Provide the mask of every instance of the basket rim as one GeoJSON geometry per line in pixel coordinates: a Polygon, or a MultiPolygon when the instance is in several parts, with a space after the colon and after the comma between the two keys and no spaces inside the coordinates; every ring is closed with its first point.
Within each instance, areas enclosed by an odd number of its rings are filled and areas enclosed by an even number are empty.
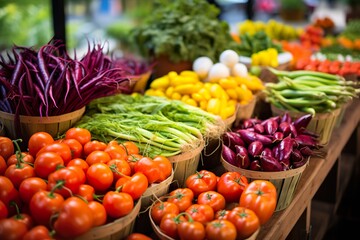
{"type": "Polygon", "coordinates": [[[203,149],[205,145],[204,139],[203,141],[201,138],[199,146],[193,149],[183,153],[178,154],[178,155],[168,157],[171,163],[174,163],[182,161],[186,161],[199,155],[203,149]]]}
{"type": "Polygon", "coordinates": [[[256,171],[245,169],[244,169],[234,166],[223,159],[222,155],[221,158],[221,162],[224,168],[229,171],[235,171],[240,173],[248,178],[255,179],[267,179],[271,180],[282,179],[292,177],[301,174],[309,164],[310,158],[309,156],[308,160],[307,163],[306,163],[302,166],[298,168],[293,169],[284,171],[269,172],[261,171],[256,171]]]}
{"type": "Polygon", "coordinates": [[[142,197],[148,197],[153,196],[154,192],[159,191],[157,190],[161,189],[165,187],[168,187],[169,185],[172,181],[174,177],[174,169],[172,169],[172,173],[171,174],[168,178],[164,180],[159,183],[155,183],[150,185],[143,194],[142,197]]]}
{"type": "MultiPolygon", "coordinates": [[[[291,117],[293,117],[297,118],[309,113],[304,112],[300,112],[290,111],[291,110],[277,108],[275,105],[271,104],[270,103],[271,109],[271,111],[276,114],[281,114],[287,112],[289,113],[291,117]]],[[[315,114],[315,116],[313,116],[313,119],[325,119],[329,117],[337,117],[340,113],[342,109],[342,107],[337,107],[339,108],[334,109],[330,112],[326,112],[324,113],[320,112],[315,114]]]]}

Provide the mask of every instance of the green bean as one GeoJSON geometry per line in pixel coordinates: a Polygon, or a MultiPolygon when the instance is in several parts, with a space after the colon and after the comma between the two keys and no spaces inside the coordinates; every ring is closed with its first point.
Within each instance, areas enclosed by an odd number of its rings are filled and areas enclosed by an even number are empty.
{"type": "Polygon", "coordinates": [[[272,73],[279,77],[280,76],[285,76],[291,78],[295,78],[301,76],[313,76],[327,79],[334,80],[344,80],[344,77],[342,77],[338,75],[336,75],[325,73],[315,71],[303,70],[289,71],[279,70],[272,68],[268,68],[272,73]]]}
{"type": "Polygon", "coordinates": [[[297,90],[289,89],[285,89],[277,92],[286,98],[297,97],[305,97],[314,98],[316,99],[326,97],[326,95],[324,92],[309,90],[297,90]]]}

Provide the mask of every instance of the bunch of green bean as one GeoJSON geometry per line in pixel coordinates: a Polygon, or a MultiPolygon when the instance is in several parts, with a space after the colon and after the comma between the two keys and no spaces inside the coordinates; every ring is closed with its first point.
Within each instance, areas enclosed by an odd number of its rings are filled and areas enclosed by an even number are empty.
{"type": "Polygon", "coordinates": [[[270,68],[268,69],[277,76],[278,82],[276,83],[266,83],[264,91],[267,101],[272,104],[277,108],[297,112],[304,112],[312,114],[330,112],[348,102],[354,98],[357,98],[360,91],[357,87],[359,82],[349,81],[345,80],[343,77],[326,73],[305,70],[289,71],[283,71],[270,68]]]}

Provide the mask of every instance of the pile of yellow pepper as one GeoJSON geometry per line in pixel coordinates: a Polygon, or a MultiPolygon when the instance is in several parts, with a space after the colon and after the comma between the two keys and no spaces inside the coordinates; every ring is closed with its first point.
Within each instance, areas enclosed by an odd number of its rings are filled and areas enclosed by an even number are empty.
{"type": "Polygon", "coordinates": [[[145,95],[157,96],[161,96],[176,100],[180,100],[190,105],[198,107],[208,112],[218,115],[223,119],[227,119],[235,114],[237,109],[237,104],[248,104],[254,97],[254,93],[264,88],[262,81],[257,76],[235,77],[232,76],[220,79],[218,83],[202,82],[199,77],[194,71],[186,70],[179,73],[172,71],[165,75],[152,81],[149,89],[145,91],[145,95]]]}
{"type": "Polygon", "coordinates": [[[260,51],[251,55],[251,64],[255,66],[268,66],[275,67],[279,66],[278,59],[278,51],[274,48],[268,48],[268,49],[260,51]]]}

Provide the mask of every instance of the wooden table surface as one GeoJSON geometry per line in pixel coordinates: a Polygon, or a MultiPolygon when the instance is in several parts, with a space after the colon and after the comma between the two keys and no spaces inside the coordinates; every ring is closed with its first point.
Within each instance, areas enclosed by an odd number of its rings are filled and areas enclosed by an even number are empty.
{"type": "Polygon", "coordinates": [[[357,129],[360,117],[360,103],[359,99],[355,99],[351,105],[347,108],[340,126],[336,127],[335,128],[329,143],[322,151],[324,151],[326,156],[322,158],[316,157],[311,157],[309,164],[304,171],[299,182],[291,203],[286,209],[276,212],[266,224],[262,226],[261,230],[257,238],[258,240],[267,239],[274,239],[278,240],[285,239],[289,234],[305,210],[311,203],[312,199],[337,160],[346,144],[354,131],[357,129]]]}

